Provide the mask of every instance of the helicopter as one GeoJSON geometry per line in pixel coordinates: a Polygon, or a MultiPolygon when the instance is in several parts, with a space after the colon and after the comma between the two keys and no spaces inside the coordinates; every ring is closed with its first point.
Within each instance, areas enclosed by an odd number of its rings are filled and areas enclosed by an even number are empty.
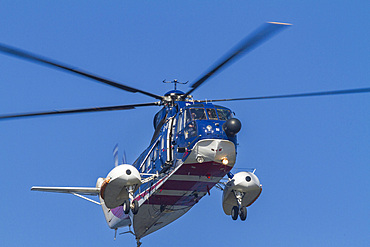
{"type": "Polygon", "coordinates": [[[256,201],[262,192],[262,186],[254,171],[246,171],[233,174],[231,170],[236,162],[237,148],[237,135],[241,128],[241,122],[235,118],[231,109],[212,103],[219,102],[332,95],[370,92],[370,88],[365,88],[296,94],[228,99],[202,100],[193,99],[191,94],[213,76],[245,54],[290,25],[286,23],[270,22],[264,24],[235,47],[219,62],[193,83],[187,93],[177,89],[178,80],[171,81],[176,87],[162,96],[119,83],[22,50],[1,44],[0,51],[3,53],[64,70],[132,93],[140,93],[158,100],[155,102],[104,107],[18,114],[0,116],[0,120],[49,115],[134,109],[139,107],[156,106],[162,107],[153,118],[154,132],[149,145],[133,164],[115,162],[115,167],[105,176],[98,179],[95,187],[48,187],[34,186],[30,190],[37,191],[68,193],[101,205],[109,227],[117,233],[117,229],[130,226],[128,233],[133,233],[140,247],[142,238],[166,226],[186,213],[215,187],[223,190],[222,202],[224,213],[231,216],[233,220],[246,220],[248,207],[256,201]],[[92,200],[84,195],[99,196],[99,202],[92,200]]]}

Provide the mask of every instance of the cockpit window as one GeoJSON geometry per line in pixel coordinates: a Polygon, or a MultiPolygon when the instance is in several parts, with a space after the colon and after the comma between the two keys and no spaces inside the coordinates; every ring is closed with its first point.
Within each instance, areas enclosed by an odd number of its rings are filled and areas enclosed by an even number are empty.
{"type": "Polygon", "coordinates": [[[189,109],[186,109],[184,117],[185,121],[185,125],[192,121],[191,115],[189,111],[189,109]]]}
{"type": "Polygon", "coordinates": [[[206,114],[204,108],[190,108],[190,112],[192,120],[203,120],[207,119],[206,114]]]}
{"type": "Polygon", "coordinates": [[[209,109],[206,109],[208,117],[210,120],[218,120],[217,115],[215,109],[207,108],[209,109]]]}
{"type": "Polygon", "coordinates": [[[217,111],[217,115],[218,113],[219,120],[225,121],[231,118],[232,118],[232,114],[230,110],[226,109],[222,109],[218,108],[217,111]]]}

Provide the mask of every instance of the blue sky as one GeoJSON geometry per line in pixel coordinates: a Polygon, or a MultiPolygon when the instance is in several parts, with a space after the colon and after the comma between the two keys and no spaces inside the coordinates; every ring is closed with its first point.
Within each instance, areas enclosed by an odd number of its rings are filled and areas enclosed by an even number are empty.
{"type": "MultiPolygon", "coordinates": [[[[369,1],[75,1],[0,1],[0,42],[34,52],[156,94],[163,94],[173,88],[162,80],[194,81],[235,44],[266,21],[290,22],[294,25],[279,34],[210,80],[193,94],[196,99],[213,99],[269,95],[369,87],[369,27],[369,1]]],[[[264,188],[261,196],[249,209],[247,222],[234,221],[223,213],[221,205],[221,192],[215,189],[188,213],[174,223],[143,239],[144,246],[226,246],[364,246],[369,244],[370,172],[370,94],[225,103],[242,122],[236,168],[254,168],[264,188]]],[[[128,111],[44,117],[0,122],[0,154],[2,197],[0,209],[0,246],[99,246],[135,246],[134,238],[125,234],[113,242],[114,232],[107,227],[100,207],[69,195],[30,192],[31,186],[95,186],[96,178],[105,176],[114,165],[111,151],[117,142],[126,152],[128,161],[133,162],[149,143],[153,131],[152,118],[158,109],[151,107],[128,111]]],[[[144,95],[129,93],[69,74],[0,54],[0,114],[152,102],[151,98],[144,95]]]]}

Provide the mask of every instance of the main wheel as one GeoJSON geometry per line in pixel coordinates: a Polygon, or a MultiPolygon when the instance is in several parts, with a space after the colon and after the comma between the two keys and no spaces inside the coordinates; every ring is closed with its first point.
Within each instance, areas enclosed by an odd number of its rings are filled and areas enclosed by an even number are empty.
{"type": "Polygon", "coordinates": [[[245,221],[247,217],[247,211],[246,207],[242,207],[240,210],[240,219],[243,221],[245,221]]]}
{"type": "Polygon", "coordinates": [[[236,206],[234,206],[231,211],[231,215],[233,220],[237,220],[239,212],[239,208],[236,206]]]}
{"type": "Polygon", "coordinates": [[[128,214],[130,210],[130,205],[128,200],[125,200],[122,206],[123,206],[123,210],[125,214],[128,214]]]}
{"type": "Polygon", "coordinates": [[[139,206],[137,201],[133,201],[132,204],[132,212],[135,216],[137,214],[139,210],[139,206]]]}

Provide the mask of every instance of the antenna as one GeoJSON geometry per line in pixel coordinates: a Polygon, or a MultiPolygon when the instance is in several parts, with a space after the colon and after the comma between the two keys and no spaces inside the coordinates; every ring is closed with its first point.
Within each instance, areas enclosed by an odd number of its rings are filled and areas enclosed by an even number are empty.
{"type": "Polygon", "coordinates": [[[185,83],[181,82],[180,82],[176,79],[175,79],[172,81],[166,81],[166,79],[162,81],[164,82],[162,83],[174,83],[174,90],[177,90],[177,84],[184,84],[184,85],[188,83],[190,81],[183,82],[185,83]]]}

